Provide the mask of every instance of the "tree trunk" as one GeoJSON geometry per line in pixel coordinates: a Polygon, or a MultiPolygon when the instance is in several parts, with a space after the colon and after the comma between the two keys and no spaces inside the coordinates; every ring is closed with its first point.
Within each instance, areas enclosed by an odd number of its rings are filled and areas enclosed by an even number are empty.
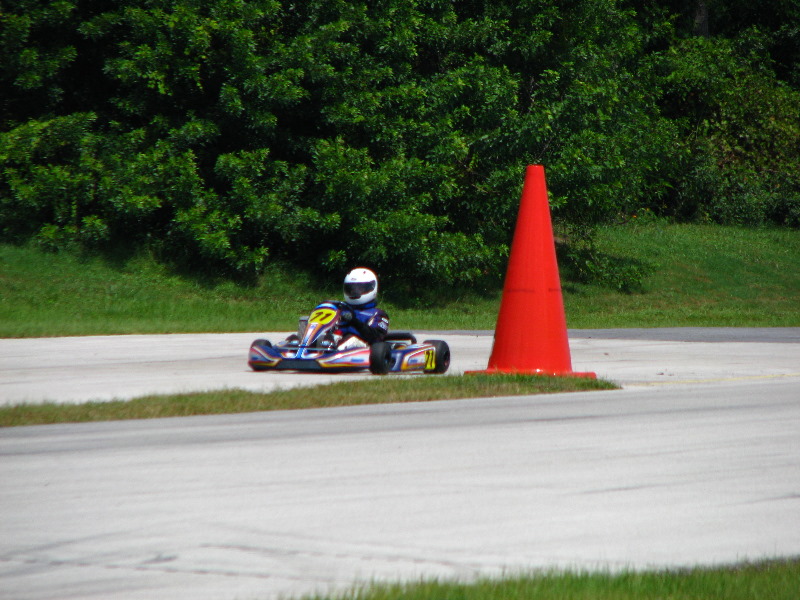
{"type": "Polygon", "coordinates": [[[694,35],[698,36],[709,37],[709,10],[708,5],[710,4],[710,0],[698,0],[695,10],[694,27],[694,35]]]}

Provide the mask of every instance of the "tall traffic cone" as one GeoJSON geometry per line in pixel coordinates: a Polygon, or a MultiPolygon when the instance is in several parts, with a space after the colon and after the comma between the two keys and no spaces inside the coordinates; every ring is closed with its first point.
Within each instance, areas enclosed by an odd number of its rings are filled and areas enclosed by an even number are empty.
{"type": "Polygon", "coordinates": [[[517,373],[596,378],[595,373],[576,373],[572,371],[564,308],[543,165],[529,165],[527,168],[495,332],[494,342],[486,373],[517,373]]]}

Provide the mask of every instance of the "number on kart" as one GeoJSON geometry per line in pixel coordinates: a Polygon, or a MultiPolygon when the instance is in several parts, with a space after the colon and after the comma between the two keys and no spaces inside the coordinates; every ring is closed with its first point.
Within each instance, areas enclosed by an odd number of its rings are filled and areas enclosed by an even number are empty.
{"type": "Polygon", "coordinates": [[[313,312],[310,316],[308,322],[310,324],[317,323],[321,325],[325,325],[329,323],[334,319],[336,315],[336,311],[331,309],[318,309],[313,312]]]}
{"type": "Polygon", "coordinates": [[[428,349],[425,353],[425,363],[426,361],[425,368],[427,370],[432,370],[436,368],[435,359],[435,349],[428,349]]]}

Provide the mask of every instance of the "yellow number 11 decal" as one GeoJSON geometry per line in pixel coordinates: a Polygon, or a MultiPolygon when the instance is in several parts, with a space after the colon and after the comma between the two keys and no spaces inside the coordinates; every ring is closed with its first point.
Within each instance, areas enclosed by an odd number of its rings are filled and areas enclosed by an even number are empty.
{"type": "Polygon", "coordinates": [[[436,368],[435,359],[435,350],[431,349],[425,351],[425,370],[432,370],[436,368]]]}
{"type": "Polygon", "coordinates": [[[331,309],[317,309],[309,316],[308,324],[317,323],[321,325],[325,325],[331,322],[334,318],[336,314],[336,311],[331,309]]]}

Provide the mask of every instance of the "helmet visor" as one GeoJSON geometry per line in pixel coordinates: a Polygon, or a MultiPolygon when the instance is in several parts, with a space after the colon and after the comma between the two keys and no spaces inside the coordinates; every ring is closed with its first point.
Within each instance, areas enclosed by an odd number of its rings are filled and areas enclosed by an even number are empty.
{"type": "Polygon", "coordinates": [[[367,282],[344,282],[344,296],[352,300],[358,299],[363,295],[375,290],[376,286],[376,281],[371,281],[367,282]]]}

